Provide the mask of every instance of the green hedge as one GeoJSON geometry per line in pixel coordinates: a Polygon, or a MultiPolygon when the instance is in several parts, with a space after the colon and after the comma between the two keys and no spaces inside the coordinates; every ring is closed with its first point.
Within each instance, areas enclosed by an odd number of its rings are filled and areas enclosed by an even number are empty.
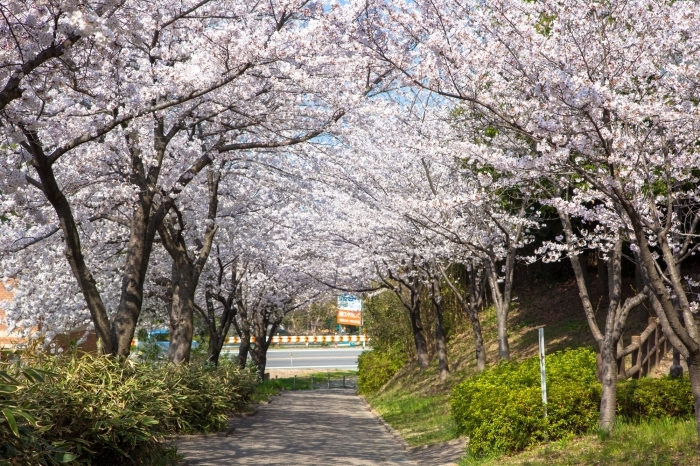
{"type": "Polygon", "coordinates": [[[692,419],[694,415],[694,400],[689,378],[685,376],[676,379],[666,376],[659,378],[645,378],[618,382],[617,399],[617,414],[630,421],[637,422],[650,419],[671,418],[692,419]]]}
{"type": "Polygon", "coordinates": [[[27,417],[15,416],[20,433],[2,427],[11,423],[7,416],[0,417],[0,464],[99,464],[141,465],[174,464],[176,457],[173,449],[164,442],[164,435],[179,433],[212,432],[225,427],[230,413],[244,408],[255,385],[254,376],[247,371],[241,372],[232,365],[224,363],[217,369],[198,366],[160,366],[86,355],[82,357],[38,360],[32,366],[46,376],[30,379],[17,368],[7,368],[6,374],[17,382],[14,389],[0,396],[0,408],[20,407],[27,417]]]}
{"type": "MultiPolygon", "coordinates": [[[[554,440],[587,432],[595,428],[598,424],[601,387],[595,378],[595,353],[589,349],[576,349],[547,355],[548,418],[544,419],[540,388],[539,358],[531,358],[520,363],[504,362],[456,386],[453,390],[451,400],[451,413],[459,431],[470,438],[467,449],[473,457],[516,452],[547,440],[554,440]]],[[[666,377],[619,381],[617,393],[617,414],[628,421],[637,422],[662,418],[693,419],[694,403],[689,377],[685,376],[677,379],[666,377]]]]}
{"type": "Polygon", "coordinates": [[[407,362],[407,358],[406,354],[398,350],[389,350],[383,351],[372,350],[363,352],[358,358],[358,394],[374,394],[395,375],[403,366],[407,362]]]}
{"type": "Polygon", "coordinates": [[[548,439],[553,440],[586,432],[595,427],[597,422],[600,398],[600,387],[595,381],[595,354],[592,350],[584,348],[555,353],[546,357],[548,393],[547,419],[545,419],[541,400],[539,359],[535,357],[519,363],[505,362],[484,371],[478,375],[459,384],[453,390],[451,398],[451,413],[459,431],[469,436],[468,452],[475,456],[519,451],[548,439]]]}

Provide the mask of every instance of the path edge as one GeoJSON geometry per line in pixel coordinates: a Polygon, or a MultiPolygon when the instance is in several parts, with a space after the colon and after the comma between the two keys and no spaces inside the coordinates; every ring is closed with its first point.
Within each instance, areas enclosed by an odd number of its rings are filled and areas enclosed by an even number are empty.
{"type": "Polygon", "coordinates": [[[394,438],[404,449],[407,453],[411,453],[411,448],[403,437],[392,427],[386,422],[383,418],[367,401],[364,396],[358,394],[357,396],[361,399],[367,408],[367,409],[383,426],[394,438]]]}

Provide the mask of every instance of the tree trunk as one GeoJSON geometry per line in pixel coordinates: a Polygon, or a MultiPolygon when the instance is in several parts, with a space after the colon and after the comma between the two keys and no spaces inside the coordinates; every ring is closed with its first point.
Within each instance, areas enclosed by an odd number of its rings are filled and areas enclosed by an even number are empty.
{"type": "Polygon", "coordinates": [[[435,345],[438,358],[440,374],[440,380],[442,381],[446,380],[449,375],[449,369],[446,342],[446,338],[442,313],[442,308],[440,286],[440,280],[436,278],[431,281],[431,295],[433,307],[435,323],[435,345]]]}
{"type": "Polygon", "coordinates": [[[591,284],[590,277],[587,266],[588,262],[588,254],[584,252],[578,255],[577,259],[580,265],[584,281],[587,289],[590,289],[591,284]]]}
{"type": "Polygon", "coordinates": [[[429,366],[429,357],[427,344],[420,316],[420,300],[416,300],[416,304],[412,308],[410,312],[410,317],[416,350],[417,358],[421,373],[429,366]]]}
{"type": "Polygon", "coordinates": [[[602,383],[602,394],[600,406],[599,423],[600,429],[606,432],[613,431],[616,415],[617,364],[616,357],[629,312],[643,301],[647,288],[642,289],[634,296],[625,300],[624,305],[620,306],[622,291],[621,277],[622,237],[618,237],[614,247],[609,250],[609,259],[607,263],[598,258],[598,281],[605,277],[608,301],[604,332],[601,332],[596,319],[596,313],[591,302],[580,255],[574,255],[573,245],[577,242],[567,213],[559,211],[559,215],[569,247],[569,256],[576,279],[578,290],[590,330],[599,347],[598,375],[602,383]]]}
{"type": "Polygon", "coordinates": [[[435,331],[436,341],[436,347],[439,364],[440,374],[440,380],[442,381],[446,380],[449,375],[449,369],[445,333],[441,309],[437,306],[434,306],[435,318],[435,323],[436,327],[435,331]]]}
{"type": "Polygon", "coordinates": [[[507,330],[508,311],[509,303],[496,303],[497,323],[497,332],[499,356],[500,360],[510,360],[510,351],[507,330]]]}
{"type": "Polygon", "coordinates": [[[209,363],[215,365],[213,366],[218,366],[220,355],[222,349],[220,345],[218,348],[214,348],[209,350],[208,361],[209,363]]]}
{"type": "Polygon", "coordinates": [[[250,352],[250,337],[241,335],[241,342],[239,346],[239,352],[237,358],[237,364],[240,369],[245,369],[247,362],[248,356],[250,352]]]}
{"type": "Polygon", "coordinates": [[[602,258],[598,257],[597,260],[598,278],[598,290],[601,296],[607,297],[609,293],[609,289],[608,268],[607,263],[602,258]]]}
{"type": "Polygon", "coordinates": [[[117,346],[112,334],[106,308],[97,287],[97,283],[87,265],[82,250],[79,232],[69,202],[59,187],[52,167],[49,163],[38,140],[35,133],[30,133],[26,135],[31,144],[33,156],[33,164],[40,178],[43,192],[55,211],[59,219],[59,223],[64,236],[65,254],[72,272],[76,279],[89,309],[98,339],[101,343],[101,351],[106,354],[116,354],[117,346]]]}
{"type": "Polygon", "coordinates": [[[615,349],[616,345],[611,341],[607,341],[602,345],[601,352],[601,360],[602,364],[601,371],[602,393],[600,407],[599,428],[606,432],[611,432],[614,426],[616,414],[616,399],[617,377],[618,368],[615,357],[616,353],[615,349]]]}
{"type": "Polygon", "coordinates": [[[477,272],[475,264],[471,262],[471,270],[468,275],[464,266],[462,266],[460,281],[462,285],[462,290],[466,291],[468,288],[469,298],[465,299],[463,291],[457,288],[442,266],[441,271],[444,280],[452,290],[469,320],[471,324],[474,336],[476,364],[479,372],[484,370],[486,366],[486,356],[482,331],[479,319],[478,313],[483,301],[482,293],[483,289],[483,281],[477,272]]]}
{"type": "Polygon", "coordinates": [[[169,358],[173,364],[189,363],[194,328],[193,324],[194,298],[196,284],[193,280],[193,269],[187,261],[173,261],[172,278],[173,296],[170,311],[170,335],[169,358]]]}
{"type": "Polygon", "coordinates": [[[151,194],[147,191],[141,193],[131,221],[129,240],[126,261],[122,279],[120,302],[112,324],[112,334],[117,346],[117,355],[128,356],[143,301],[143,290],[146,271],[152,249],[152,238],[147,238],[149,218],[152,204],[151,194]]]}
{"type": "Polygon", "coordinates": [[[691,355],[687,360],[690,379],[694,401],[694,406],[696,430],[700,439],[700,355],[691,355]]]}
{"type": "Polygon", "coordinates": [[[510,301],[510,284],[507,276],[505,280],[506,281],[503,294],[499,288],[498,277],[495,269],[496,265],[493,261],[485,260],[485,269],[487,274],[489,286],[496,311],[497,323],[497,336],[499,356],[501,360],[510,360],[510,353],[507,330],[507,325],[510,301]]]}
{"type": "Polygon", "coordinates": [[[477,366],[477,371],[479,372],[483,371],[486,367],[486,352],[485,350],[483,336],[478,316],[474,320],[470,319],[474,336],[475,344],[475,351],[477,366]]]}
{"type": "Polygon", "coordinates": [[[264,380],[264,376],[266,367],[266,357],[268,346],[264,341],[265,340],[264,336],[260,339],[256,334],[256,343],[254,348],[250,350],[251,357],[253,361],[256,365],[258,377],[260,380],[264,380]]]}

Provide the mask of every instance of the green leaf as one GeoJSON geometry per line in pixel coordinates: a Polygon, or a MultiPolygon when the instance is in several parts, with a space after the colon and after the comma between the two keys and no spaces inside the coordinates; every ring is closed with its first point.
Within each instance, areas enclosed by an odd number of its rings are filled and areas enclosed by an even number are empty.
{"type": "Polygon", "coordinates": [[[10,427],[10,428],[16,437],[19,437],[19,431],[17,423],[14,415],[11,409],[6,408],[2,410],[2,412],[7,420],[10,427]]]}
{"type": "Polygon", "coordinates": [[[34,382],[44,382],[47,376],[55,376],[56,374],[45,370],[37,369],[28,367],[24,369],[23,373],[26,377],[34,382]]]}
{"type": "Polygon", "coordinates": [[[74,454],[66,452],[62,452],[55,454],[53,458],[57,463],[67,463],[75,460],[79,457],[78,456],[74,454]]]}
{"type": "Polygon", "coordinates": [[[35,419],[28,413],[24,411],[20,410],[13,413],[22,417],[30,423],[31,425],[36,426],[37,423],[35,419]]]}
{"type": "Polygon", "coordinates": [[[12,385],[0,384],[0,393],[13,393],[17,391],[19,387],[16,385],[12,385]]]}

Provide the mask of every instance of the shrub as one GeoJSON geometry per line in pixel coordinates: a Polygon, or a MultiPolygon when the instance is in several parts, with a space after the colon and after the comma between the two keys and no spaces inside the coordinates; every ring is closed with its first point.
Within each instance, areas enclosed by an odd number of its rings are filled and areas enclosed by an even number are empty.
{"type": "Polygon", "coordinates": [[[633,422],[644,420],[664,418],[680,418],[691,419],[694,414],[694,401],[689,378],[685,376],[678,378],[665,377],[657,378],[646,378],[618,382],[617,401],[617,414],[633,422]]]}
{"type": "Polygon", "coordinates": [[[526,360],[521,363],[505,362],[457,385],[453,390],[451,400],[451,413],[459,431],[469,436],[468,451],[472,456],[519,451],[548,439],[554,440],[589,431],[596,425],[601,392],[595,381],[595,352],[586,348],[555,353],[546,357],[548,394],[547,417],[545,419],[541,399],[539,361],[537,357],[526,360]]]}
{"type": "Polygon", "coordinates": [[[72,464],[111,464],[130,465],[175,464],[175,451],[162,439],[166,434],[214,431],[225,426],[228,414],[243,407],[253,389],[255,376],[225,364],[218,369],[193,365],[177,367],[142,364],[105,357],[86,357],[36,360],[34,366],[53,374],[38,382],[29,384],[2,399],[2,408],[13,405],[21,406],[34,422],[22,423],[27,431],[20,437],[41,443],[41,451],[22,445],[12,451],[2,451],[9,464],[54,464],[70,460],[72,464]]]}
{"type": "Polygon", "coordinates": [[[371,350],[363,352],[358,358],[358,393],[363,394],[374,394],[395,375],[407,361],[407,356],[404,352],[396,350],[389,349],[384,351],[371,350]]]}
{"type": "Polygon", "coordinates": [[[57,464],[73,460],[76,456],[67,452],[64,444],[52,444],[44,439],[41,434],[47,429],[40,427],[29,412],[27,403],[21,401],[19,392],[34,384],[43,383],[47,374],[30,368],[23,369],[13,368],[12,373],[5,371],[0,371],[0,407],[2,414],[0,418],[0,464],[57,464]]]}
{"type": "Polygon", "coordinates": [[[178,402],[173,404],[173,415],[167,419],[167,428],[168,432],[189,433],[213,432],[226,428],[230,413],[244,409],[256,385],[255,370],[241,372],[230,360],[222,360],[217,368],[211,365],[171,367],[161,369],[167,392],[178,402]]]}

